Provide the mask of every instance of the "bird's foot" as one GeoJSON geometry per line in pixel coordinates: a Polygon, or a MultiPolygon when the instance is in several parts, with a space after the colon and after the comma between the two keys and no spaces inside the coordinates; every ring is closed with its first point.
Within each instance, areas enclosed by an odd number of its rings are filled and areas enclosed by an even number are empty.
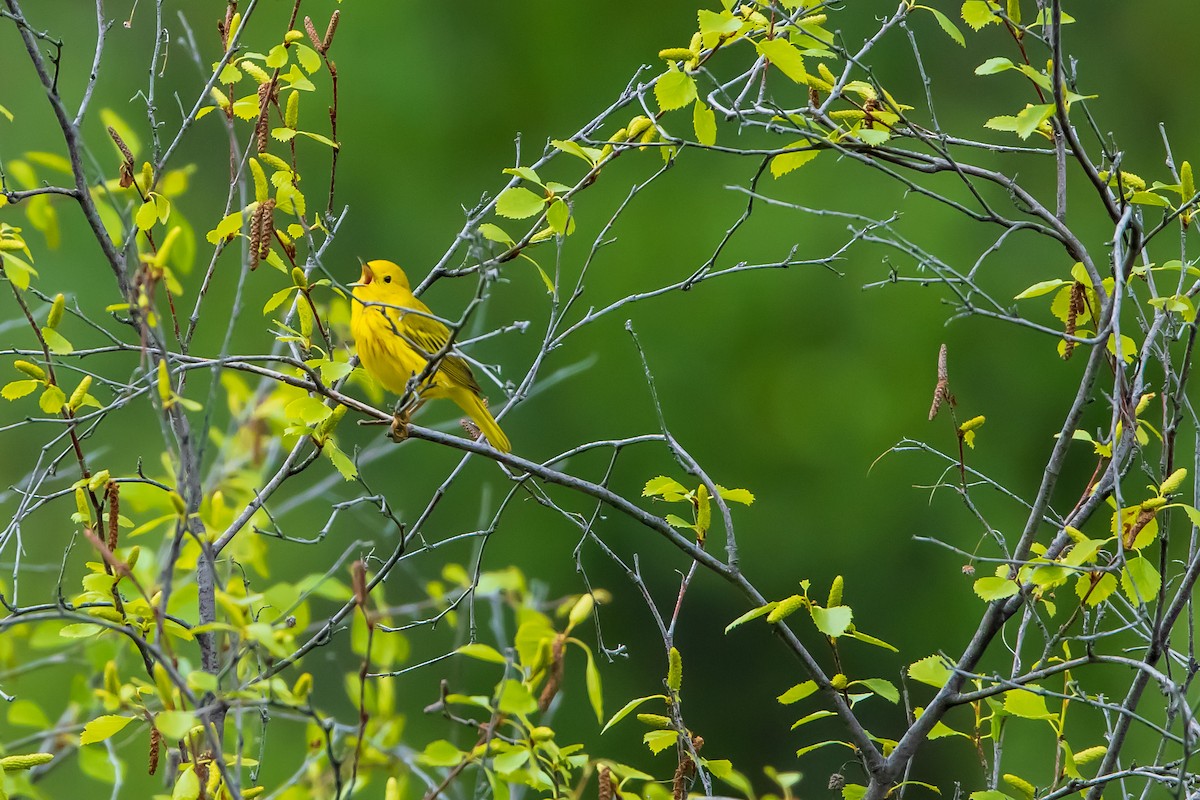
{"type": "Polygon", "coordinates": [[[409,416],[406,414],[396,414],[389,428],[388,437],[394,442],[399,443],[409,438],[408,423],[409,425],[409,416]]]}

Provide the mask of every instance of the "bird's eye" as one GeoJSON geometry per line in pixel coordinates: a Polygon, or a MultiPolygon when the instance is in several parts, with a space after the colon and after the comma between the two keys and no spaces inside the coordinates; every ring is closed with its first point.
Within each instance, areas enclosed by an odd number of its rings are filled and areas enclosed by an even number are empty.
{"type": "Polygon", "coordinates": [[[391,276],[385,276],[384,281],[385,283],[389,283],[393,280],[391,276]]]}

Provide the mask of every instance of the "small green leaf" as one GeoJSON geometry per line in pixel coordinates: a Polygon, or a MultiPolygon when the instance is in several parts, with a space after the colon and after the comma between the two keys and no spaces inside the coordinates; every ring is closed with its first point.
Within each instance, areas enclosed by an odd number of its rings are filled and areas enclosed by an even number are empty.
{"type": "Polygon", "coordinates": [[[51,352],[58,355],[67,355],[73,352],[73,345],[60,333],[55,329],[47,327],[42,329],[43,338],[51,352]]]}
{"type": "Polygon", "coordinates": [[[557,234],[562,235],[567,232],[570,213],[567,203],[556,197],[550,204],[547,210],[546,220],[551,229],[557,234]]]}
{"type": "Polygon", "coordinates": [[[1000,72],[1009,70],[1015,68],[1010,59],[1002,57],[994,57],[986,60],[975,69],[975,74],[980,76],[987,75],[996,74],[1000,72]]]}
{"type": "Polygon", "coordinates": [[[770,169],[773,176],[778,178],[803,166],[817,157],[821,151],[816,149],[805,139],[790,145],[785,149],[800,148],[809,148],[781,153],[772,158],[770,162],[770,169]]]}
{"type": "Polygon", "coordinates": [[[199,724],[195,714],[190,711],[179,711],[169,710],[158,713],[154,719],[154,725],[168,740],[179,740],[185,738],[190,730],[199,724]]]}
{"type": "Polygon", "coordinates": [[[669,747],[675,744],[678,738],[678,732],[673,730],[653,730],[644,734],[643,739],[644,743],[648,746],[653,754],[657,754],[669,747]]]}
{"type": "Polygon", "coordinates": [[[798,49],[785,39],[776,38],[759,41],[756,45],[759,52],[790,79],[799,84],[804,84],[808,79],[802,55],[798,49]]]}
{"type": "Polygon", "coordinates": [[[974,582],[973,590],[985,603],[1013,596],[1020,592],[1020,586],[1013,580],[1006,577],[989,576],[979,578],[974,582]]]}
{"type": "Polygon", "coordinates": [[[124,729],[130,723],[136,718],[117,715],[105,715],[89,721],[85,726],[80,736],[80,746],[103,741],[124,729]]]}
{"type": "Polygon", "coordinates": [[[495,224],[489,223],[481,223],[478,228],[479,233],[487,240],[507,245],[511,247],[516,242],[505,231],[495,224]]]}
{"type": "Polygon", "coordinates": [[[145,201],[139,208],[135,216],[135,223],[138,229],[143,231],[147,231],[152,228],[157,218],[157,211],[155,203],[151,199],[145,201]]]}
{"type": "Polygon", "coordinates": [[[716,125],[715,112],[697,99],[694,104],[693,119],[693,125],[697,140],[702,145],[711,146],[716,143],[716,125]]]}
{"type": "Polygon", "coordinates": [[[41,381],[32,379],[13,381],[7,384],[0,391],[0,395],[5,399],[12,401],[30,394],[43,384],[41,381]]]}
{"type": "Polygon", "coordinates": [[[344,480],[352,480],[357,477],[358,471],[356,466],[351,458],[332,441],[326,441],[323,447],[323,451],[337,470],[344,480]]]}
{"type": "Polygon", "coordinates": [[[748,490],[743,488],[731,489],[727,489],[723,486],[717,485],[717,489],[722,499],[728,502],[734,502],[743,504],[748,506],[753,504],[755,500],[755,496],[748,490]]]}
{"type": "Polygon", "coordinates": [[[524,219],[541,213],[545,204],[543,198],[526,188],[519,187],[509,187],[501,192],[496,201],[496,213],[504,217],[515,219],[524,219]]]}
{"type": "Polygon", "coordinates": [[[960,31],[954,23],[944,13],[932,8],[928,8],[935,17],[940,27],[958,44],[962,47],[966,47],[965,39],[960,31]]]}
{"type": "Polygon", "coordinates": [[[537,710],[538,706],[537,700],[533,697],[528,687],[519,681],[511,679],[506,679],[503,684],[500,694],[498,708],[500,712],[525,716],[537,710]]]}
{"type": "Polygon", "coordinates": [[[200,792],[200,786],[199,779],[195,772],[192,764],[186,764],[178,775],[170,800],[198,800],[200,792]]]}
{"type": "Polygon", "coordinates": [[[1128,559],[1121,575],[1121,588],[1132,604],[1148,604],[1155,601],[1161,586],[1161,577],[1158,571],[1149,560],[1143,557],[1128,559]]]}
{"type": "Polygon", "coordinates": [[[1027,299],[1047,294],[1052,291],[1071,282],[1060,279],[1053,279],[1039,282],[1032,285],[1014,297],[1015,300],[1027,299]]]}
{"type": "Polygon", "coordinates": [[[939,689],[946,684],[953,673],[951,666],[945,658],[939,655],[931,655],[910,665],[908,669],[908,675],[913,679],[939,689]]]}
{"type": "Polygon", "coordinates": [[[872,679],[862,679],[851,682],[849,686],[861,685],[866,687],[879,696],[894,704],[899,702],[900,697],[899,692],[893,683],[885,679],[874,678],[872,679]]]}
{"type": "Polygon", "coordinates": [[[666,701],[668,698],[664,695],[651,695],[634,699],[629,702],[612,717],[604,726],[601,732],[602,734],[637,708],[644,703],[651,700],[661,700],[666,701]]]}
{"type": "Polygon", "coordinates": [[[727,634],[733,629],[747,622],[770,613],[778,605],[778,601],[773,601],[744,613],[724,628],[724,633],[727,634]]]}
{"type": "Polygon", "coordinates": [[[39,405],[44,412],[48,414],[56,414],[60,413],[67,399],[63,391],[58,386],[52,385],[46,388],[39,398],[39,405]]]}
{"type": "Polygon", "coordinates": [[[797,702],[811,695],[818,690],[817,683],[813,680],[808,680],[794,686],[779,696],[778,695],[777,700],[780,704],[787,705],[797,702]]]}
{"type": "Polygon", "coordinates": [[[852,621],[852,608],[843,605],[827,608],[811,605],[809,609],[816,627],[825,635],[835,638],[842,636],[849,627],[852,621]]]}
{"type": "Polygon", "coordinates": [[[684,107],[698,98],[695,80],[688,74],[672,68],[662,75],[655,84],[655,96],[661,111],[669,111],[684,107]]]}
{"type": "Polygon", "coordinates": [[[503,665],[507,664],[507,660],[504,655],[489,645],[482,643],[471,643],[460,646],[455,652],[478,660],[503,665]]]}
{"type": "Polygon", "coordinates": [[[1049,719],[1057,716],[1047,708],[1045,697],[1025,689],[1016,689],[1004,692],[1004,710],[1008,713],[1015,716],[1028,719],[1049,719]]]}
{"type": "Polygon", "coordinates": [[[689,495],[688,490],[677,481],[665,476],[659,476],[649,480],[643,489],[642,496],[647,497],[658,496],[668,502],[676,502],[687,499],[689,495]]]}
{"type": "Polygon", "coordinates": [[[995,12],[999,10],[997,5],[993,2],[987,2],[983,0],[968,0],[961,6],[961,14],[963,19],[972,29],[977,31],[989,24],[1000,23],[1001,19],[995,12]]]}

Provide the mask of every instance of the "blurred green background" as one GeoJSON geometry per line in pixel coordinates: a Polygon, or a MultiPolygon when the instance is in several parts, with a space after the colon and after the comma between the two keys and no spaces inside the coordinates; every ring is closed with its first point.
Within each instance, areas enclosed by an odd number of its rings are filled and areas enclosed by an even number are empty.
{"type": "MultiPolygon", "coordinates": [[[[1062,362],[1046,336],[976,318],[943,325],[951,312],[944,287],[906,284],[863,292],[863,284],[919,273],[917,263],[894,250],[863,244],[832,266],[749,272],[629,307],[598,322],[549,357],[543,375],[578,364],[586,367],[519,406],[503,423],[519,455],[539,460],[587,440],[654,432],[658,425],[626,319],[640,335],[671,430],[716,481],[755,492],[754,506],[736,510],[743,569],[768,597],[787,596],[806,578],[819,598],[840,573],[859,628],[897,645],[900,655],[853,644],[842,647],[851,676],[898,679],[903,666],[939,649],[956,654],[982,611],[960,556],[912,539],[931,535],[970,552],[981,528],[948,491],[930,492],[946,464],[925,455],[881,455],[906,436],[951,453],[957,448],[949,420],[927,421],[938,347],[946,342],[960,419],[988,415],[971,463],[1025,498],[1031,496],[1083,362],[1062,362]]],[[[311,0],[302,9],[319,22],[338,6],[344,14],[332,54],[340,75],[338,204],[350,210],[323,264],[338,281],[356,278],[358,258],[391,258],[419,277],[446,251],[469,208],[503,185],[519,134],[523,164],[532,162],[548,138],[565,138],[615,100],[640,64],[645,80],[661,71],[658,49],[688,44],[697,4],[675,0],[628,8],[600,1],[436,4],[311,0]]],[[[805,772],[804,796],[814,796],[853,755],[833,747],[796,760],[796,747],[838,734],[835,723],[787,732],[797,713],[773,699],[804,676],[762,625],[721,633],[747,606],[725,584],[701,572],[686,598],[677,641],[685,663],[685,716],[712,758],[730,757],[763,788],[762,765],[805,772]]],[[[1179,160],[1195,155],[1194,118],[1184,81],[1200,13],[1191,1],[1153,4],[1087,3],[1067,7],[1081,19],[1066,34],[1100,130],[1126,152],[1124,169],[1167,182],[1158,124],[1165,124],[1179,160]]],[[[729,186],[747,186],[760,161],[689,150],[624,213],[590,270],[583,308],[681,280],[705,262],[746,204],[729,186]]],[[[958,217],[877,174],[827,155],[792,176],[762,180],[759,191],[785,201],[882,217],[899,210],[903,233],[955,268],[968,269],[999,231],[958,217]]],[[[998,29],[967,35],[970,51],[957,48],[925,13],[911,17],[945,129],[976,137],[989,116],[1014,113],[1031,99],[1016,75],[975,77],[972,68],[991,55],[1016,55],[998,29]]],[[[605,645],[625,650],[603,669],[607,713],[658,688],[667,664],[647,610],[624,574],[592,547],[582,548],[587,581],[616,595],[599,616],[605,645]]],[[[483,554],[486,570],[517,564],[550,599],[586,589],[572,556],[579,532],[531,501],[518,501],[483,554]]],[[[824,256],[848,240],[846,222],[761,205],[714,266],[824,256]]],[[[137,123],[154,30],[153,3],[106,3],[113,26],[95,102],[137,123]]],[[[518,380],[543,334],[549,300],[530,264],[509,262],[486,310],[486,327],[529,319],[530,329],[477,347],[477,356],[518,380]]],[[[0,120],[0,159],[35,150],[61,151],[58,134],[10,22],[0,19],[0,102],[17,115],[14,124],[0,120]]],[[[656,151],[624,154],[575,203],[579,228],[557,253],[547,244],[533,254],[571,286],[592,242],[630,188],[662,165],[656,151]]],[[[65,246],[55,251],[36,243],[42,289],[69,292],[94,314],[117,296],[71,208],[60,203],[65,246]]],[[[205,62],[218,57],[214,26],[223,2],[164,3],[171,42],[158,98],[168,138],[182,103],[189,108],[203,79],[179,39],[181,10],[197,33],[205,62]]],[[[410,523],[458,458],[414,441],[364,469],[364,477],[410,523]]],[[[179,205],[201,234],[215,223],[226,180],[225,145],[214,114],[186,142],[175,165],[200,165],[179,205]]],[[[596,531],[631,564],[635,554],[661,610],[670,612],[685,561],[649,533],[610,513],[596,531]]],[[[640,746],[632,720],[596,741],[577,663],[568,670],[568,699],[555,721],[561,741],[588,740],[589,752],[667,771],[640,746]]],[[[73,102],[90,61],[94,23],[89,2],[27,2],[29,17],[65,41],[61,83],[73,102]]],[[[415,746],[446,734],[441,720],[421,716],[444,676],[455,690],[482,693],[494,675],[456,661],[405,675],[399,686],[415,746]]],[[[1071,264],[1063,253],[1019,235],[985,266],[983,282],[1002,301],[1037,280],[1066,276],[1071,264]]],[[[426,534],[438,539],[483,524],[507,483],[488,465],[474,463],[435,513],[426,534]]],[[[282,578],[322,570],[355,538],[377,540],[383,553],[394,538],[365,513],[316,547],[269,542],[269,559],[282,578]]],[[[876,76],[921,119],[928,117],[907,39],[898,31],[875,51],[876,76]]],[[[105,429],[115,472],[157,460],[158,432],[128,414],[105,429]]],[[[287,279],[266,268],[252,276],[234,351],[266,352],[271,340],[257,309],[287,279]]],[[[980,776],[967,744],[935,741],[917,760],[922,780],[976,782],[980,776]]],[[[639,447],[623,455],[611,485],[631,498],[655,474],[685,477],[661,447],[639,447]]],[[[385,591],[393,603],[417,598],[445,560],[470,563],[465,547],[424,557],[394,574],[385,591]]],[[[1102,262],[1110,232],[1083,184],[1073,182],[1069,219],[1102,262]]],[[[854,48],[896,5],[862,1],[833,16],[830,24],[854,48]]],[[[334,644],[309,663],[349,720],[338,677],[355,659],[334,644]]],[[[1012,536],[1025,517],[1005,498],[980,491],[975,498],[997,531],[1012,536]]],[[[1082,446],[1069,461],[1055,506],[1066,511],[1094,465],[1082,446]]],[[[470,279],[439,283],[425,299],[451,318],[475,289],[470,279]]],[[[443,652],[458,640],[445,628],[411,634],[412,664],[443,652]]],[[[247,39],[269,45],[291,4],[268,0],[247,39]]],[[[902,709],[882,705],[866,715],[873,732],[887,737],[902,726],[902,709]]],[[[1049,200],[1050,161],[1026,161],[1020,177],[1049,200]]],[[[70,665],[27,679],[22,691],[49,698],[70,665]]],[[[94,113],[88,131],[93,153],[110,172],[115,161],[94,113]]],[[[215,353],[224,328],[217,313],[202,329],[195,352],[215,353]]],[[[290,534],[309,537],[314,518],[311,506],[280,518],[290,534]]],[[[30,543],[30,564],[61,549],[61,529],[30,543]]],[[[581,173],[570,158],[559,158],[542,175],[569,183],[581,173]]],[[[41,431],[6,432],[13,453],[44,443],[41,431]]],[[[569,462],[570,471],[598,480],[606,463],[595,456],[569,462]]],[[[373,442],[379,429],[344,428],[344,447],[373,442]]],[[[325,133],[321,102],[310,102],[301,125],[325,133]]],[[[454,411],[434,403],[422,414],[422,424],[445,423],[454,411]]],[[[53,797],[66,792],[74,778],[64,769],[45,783],[53,797]]],[[[19,482],[26,465],[15,459],[0,468],[4,486],[19,482]]],[[[6,345],[29,346],[27,332],[6,326],[6,345]]],[[[311,165],[326,164],[320,145],[300,143],[311,165]]],[[[736,129],[721,122],[719,143],[741,145],[736,129]]],[[[315,206],[320,196],[321,166],[305,185],[315,206]]],[[[0,209],[0,221],[21,225],[21,207],[0,209]]],[[[323,502],[352,495],[357,486],[336,484],[323,502]]],[[[184,280],[190,298],[207,254],[202,245],[197,271],[184,280]]],[[[1026,313],[1054,326],[1045,308],[1030,300],[1026,313]]],[[[565,506],[586,513],[591,505],[556,492],[565,506]]],[[[1107,424],[1108,409],[1095,407],[1088,425],[1107,424]]],[[[218,275],[218,292],[233,287],[229,270],[218,275]]],[[[683,111],[666,120],[690,133],[683,111]]],[[[825,646],[811,635],[805,641],[823,658],[825,646]]],[[[930,184],[954,194],[948,176],[930,184]]],[[[5,422],[24,412],[5,406],[5,422]]]]}

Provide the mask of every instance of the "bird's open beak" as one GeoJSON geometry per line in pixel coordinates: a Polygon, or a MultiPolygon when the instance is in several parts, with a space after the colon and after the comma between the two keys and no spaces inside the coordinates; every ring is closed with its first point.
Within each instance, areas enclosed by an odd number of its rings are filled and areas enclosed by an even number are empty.
{"type": "Polygon", "coordinates": [[[349,284],[350,287],[357,287],[369,285],[374,279],[374,274],[366,263],[363,263],[360,279],[356,282],[349,284]]]}

